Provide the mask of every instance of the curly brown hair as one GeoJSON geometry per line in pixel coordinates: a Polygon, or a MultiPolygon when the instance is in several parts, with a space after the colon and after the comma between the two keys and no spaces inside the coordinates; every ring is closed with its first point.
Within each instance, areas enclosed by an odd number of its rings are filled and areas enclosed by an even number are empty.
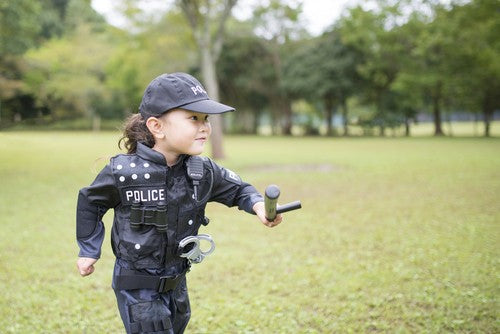
{"type": "Polygon", "coordinates": [[[137,143],[140,142],[144,144],[149,147],[153,147],[155,143],[153,136],[149,130],[146,125],[146,121],[139,113],[131,115],[127,118],[124,124],[123,129],[123,135],[120,139],[117,146],[121,149],[123,144],[124,148],[126,149],[128,154],[132,154],[136,152],[137,148],[137,143]]]}

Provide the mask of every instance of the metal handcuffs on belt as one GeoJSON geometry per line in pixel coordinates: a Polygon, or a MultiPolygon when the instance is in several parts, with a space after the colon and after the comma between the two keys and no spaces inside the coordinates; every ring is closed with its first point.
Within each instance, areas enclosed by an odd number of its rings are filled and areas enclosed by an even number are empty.
{"type": "Polygon", "coordinates": [[[195,236],[189,236],[183,239],[179,243],[179,247],[183,248],[184,247],[192,242],[194,244],[192,249],[187,252],[180,254],[180,256],[188,259],[192,263],[198,263],[202,262],[205,257],[209,255],[214,251],[215,247],[215,243],[210,235],[204,234],[200,234],[195,236]],[[210,249],[206,251],[202,251],[200,247],[200,242],[202,239],[211,243],[210,249]]]}

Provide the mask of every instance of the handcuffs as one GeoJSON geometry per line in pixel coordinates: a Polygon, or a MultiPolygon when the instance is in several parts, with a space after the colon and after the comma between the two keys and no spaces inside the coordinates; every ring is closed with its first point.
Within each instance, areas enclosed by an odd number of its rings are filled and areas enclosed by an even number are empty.
{"type": "Polygon", "coordinates": [[[205,257],[209,255],[214,251],[215,247],[215,243],[210,235],[204,234],[200,234],[195,236],[189,236],[183,239],[179,243],[179,247],[182,248],[190,244],[194,244],[192,249],[184,253],[180,254],[180,256],[188,259],[192,263],[198,263],[202,262],[205,257]],[[204,251],[200,248],[200,244],[201,240],[209,241],[211,245],[209,250],[204,251]]]}

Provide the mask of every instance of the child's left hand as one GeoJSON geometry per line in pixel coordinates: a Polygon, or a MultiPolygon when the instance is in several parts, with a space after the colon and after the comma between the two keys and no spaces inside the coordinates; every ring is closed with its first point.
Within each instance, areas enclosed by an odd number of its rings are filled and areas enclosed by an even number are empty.
{"type": "Polygon", "coordinates": [[[263,224],[269,227],[273,227],[281,223],[282,221],[282,215],[280,214],[276,215],[276,217],[273,221],[269,221],[266,219],[264,202],[257,202],[253,207],[253,209],[256,214],[259,218],[263,224]]]}

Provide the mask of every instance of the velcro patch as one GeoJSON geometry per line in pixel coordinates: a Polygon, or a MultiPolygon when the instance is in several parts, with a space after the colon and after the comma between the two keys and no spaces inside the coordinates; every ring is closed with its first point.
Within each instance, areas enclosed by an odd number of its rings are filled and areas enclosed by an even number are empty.
{"type": "Polygon", "coordinates": [[[228,169],[224,168],[224,177],[226,180],[239,185],[241,184],[241,179],[237,174],[232,171],[228,169]]]}

